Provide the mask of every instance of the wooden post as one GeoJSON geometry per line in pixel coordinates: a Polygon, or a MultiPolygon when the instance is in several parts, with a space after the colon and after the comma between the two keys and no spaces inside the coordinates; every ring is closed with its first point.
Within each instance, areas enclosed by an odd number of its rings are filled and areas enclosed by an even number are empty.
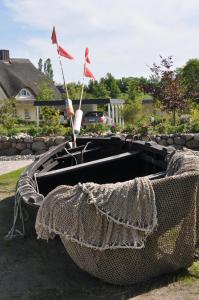
{"type": "Polygon", "coordinates": [[[118,110],[119,116],[119,124],[121,127],[122,124],[121,111],[122,106],[120,104],[119,106],[119,112],[118,110]]]}
{"type": "Polygon", "coordinates": [[[118,110],[118,106],[119,105],[115,104],[115,112],[116,120],[116,124],[120,123],[119,122],[118,110]]]}
{"type": "Polygon", "coordinates": [[[36,126],[39,127],[39,108],[40,107],[36,106],[36,126]]]}
{"type": "Polygon", "coordinates": [[[108,106],[108,117],[111,118],[111,108],[109,103],[108,106]]]}
{"type": "Polygon", "coordinates": [[[112,112],[113,125],[114,123],[115,125],[115,119],[114,106],[115,105],[111,104],[112,112]]]}
{"type": "MultiPolygon", "coordinates": [[[[124,117],[122,115],[122,127],[124,127],[124,117]]],[[[123,107],[123,103],[121,106],[121,110],[123,107]]]]}

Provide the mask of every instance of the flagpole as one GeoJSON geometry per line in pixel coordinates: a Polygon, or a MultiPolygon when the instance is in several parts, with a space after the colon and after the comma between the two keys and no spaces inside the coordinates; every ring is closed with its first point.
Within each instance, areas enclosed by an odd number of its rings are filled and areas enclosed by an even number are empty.
{"type": "MultiPolygon", "coordinates": [[[[88,48],[86,48],[85,53],[84,62],[84,66],[83,79],[81,91],[79,106],[79,111],[81,108],[82,102],[84,90],[85,82],[84,84],[85,77],[85,73],[87,68],[88,56],[88,48]]],[[[90,64],[90,59],[89,62],[90,64]]]]}
{"type": "MultiPolygon", "coordinates": [[[[67,100],[69,99],[69,95],[68,90],[66,83],[64,74],[63,67],[60,54],[59,53],[59,49],[58,42],[56,42],[57,48],[58,58],[59,56],[59,61],[61,69],[62,75],[64,86],[64,87],[66,94],[67,100]]],[[[75,148],[76,146],[76,135],[74,129],[74,125],[72,116],[70,116],[70,119],[72,128],[72,132],[74,143],[75,148]]]]}
{"type": "Polygon", "coordinates": [[[83,76],[83,79],[81,92],[79,105],[79,109],[81,109],[82,101],[84,89],[84,84],[85,76],[83,76]]]}
{"type": "Polygon", "coordinates": [[[81,92],[79,105],[79,109],[81,109],[83,95],[84,91],[84,86],[85,74],[86,62],[87,64],[86,59],[86,55],[85,53],[84,60],[84,66],[83,79],[81,92]]]}

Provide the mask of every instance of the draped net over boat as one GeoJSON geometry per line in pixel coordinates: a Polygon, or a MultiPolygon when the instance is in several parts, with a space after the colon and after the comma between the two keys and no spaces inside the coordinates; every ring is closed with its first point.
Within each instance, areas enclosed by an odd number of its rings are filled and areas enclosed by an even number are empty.
{"type": "Polygon", "coordinates": [[[91,183],[79,184],[73,187],[69,186],[60,186],[51,192],[44,200],[37,214],[36,229],[38,236],[44,239],[52,238],[58,233],[68,253],[80,268],[101,279],[114,284],[130,284],[148,279],[163,273],[175,271],[181,268],[190,266],[194,259],[195,248],[198,238],[196,229],[197,225],[196,218],[198,211],[197,191],[199,180],[199,174],[196,170],[199,157],[192,152],[176,152],[170,159],[170,164],[165,178],[150,181],[146,176],[120,183],[102,185],[91,183]],[[181,175],[180,169],[184,168],[181,175]]]}

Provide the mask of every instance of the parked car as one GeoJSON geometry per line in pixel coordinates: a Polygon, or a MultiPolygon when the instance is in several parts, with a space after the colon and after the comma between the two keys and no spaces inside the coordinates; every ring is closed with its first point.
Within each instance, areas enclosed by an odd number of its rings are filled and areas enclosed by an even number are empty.
{"type": "Polygon", "coordinates": [[[93,124],[102,124],[113,125],[113,120],[109,117],[102,111],[88,111],[90,112],[86,112],[83,118],[82,125],[85,126],[93,124]]]}

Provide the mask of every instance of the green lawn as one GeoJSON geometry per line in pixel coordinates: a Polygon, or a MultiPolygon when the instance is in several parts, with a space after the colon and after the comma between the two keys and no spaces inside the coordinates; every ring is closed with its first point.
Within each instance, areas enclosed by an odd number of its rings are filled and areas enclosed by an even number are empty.
{"type": "Polygon", "coordinates": [[[0,175],[0,193],[2,192],[6,192],[10,193],[15,191],[15,188],[17,181],[21,174],[26,168],[26,167],[13,171],[2,175],[0,175]]]}

